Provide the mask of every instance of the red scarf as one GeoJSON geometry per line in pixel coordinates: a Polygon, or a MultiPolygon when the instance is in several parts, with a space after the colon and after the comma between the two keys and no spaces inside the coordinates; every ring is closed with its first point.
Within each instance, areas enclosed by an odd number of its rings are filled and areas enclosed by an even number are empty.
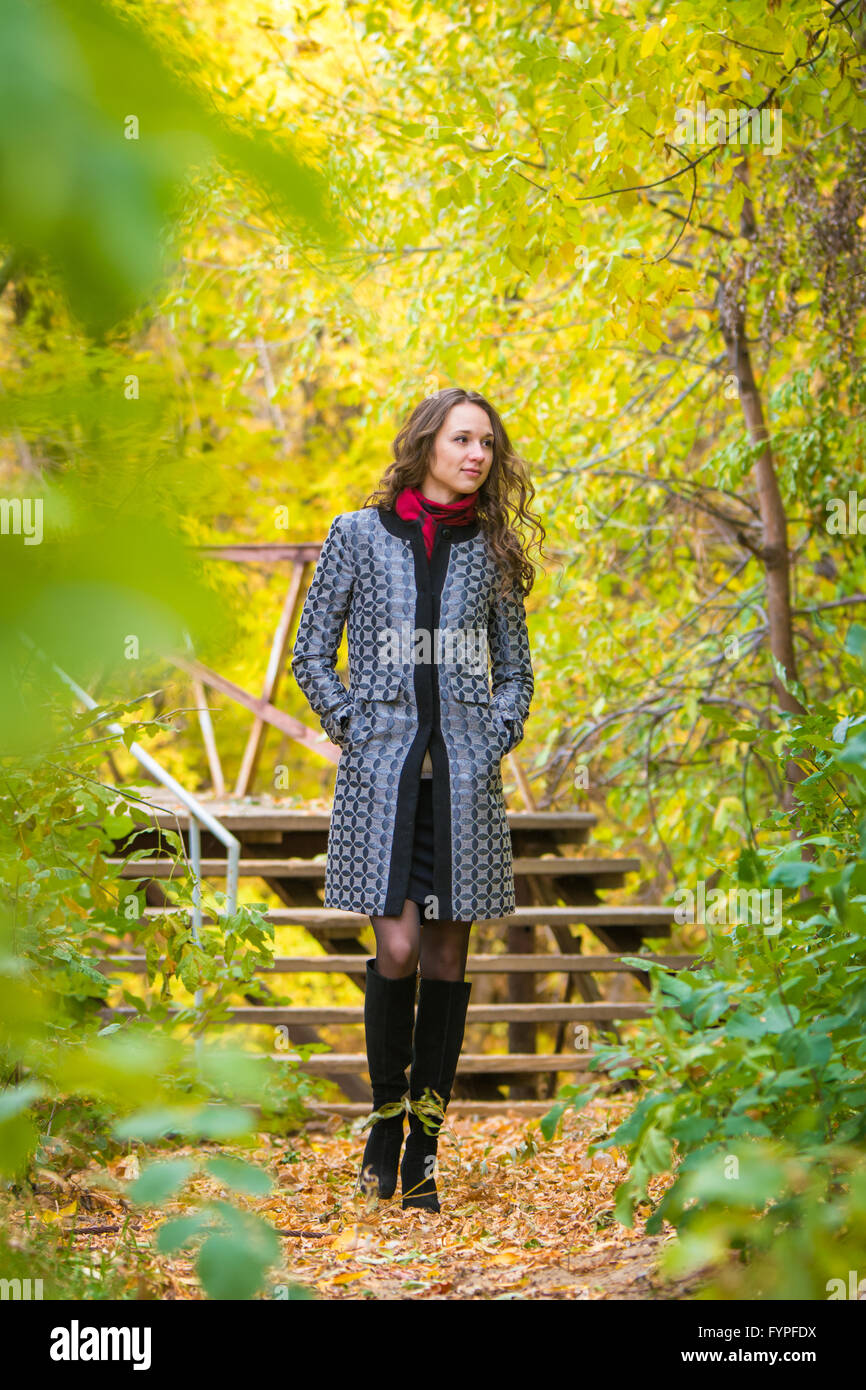
{"type": "Polygon", "coordinates": [[[428,560],[431,559],[437,526],[445,523],[458,526],[470,524],[475,518],[477,491],[461,497],[449,504],[438,503],[426,497],[418,487],[406,486],[396,498],[396,512],[403,519],[422,518],[422,531],[428,560]]]}

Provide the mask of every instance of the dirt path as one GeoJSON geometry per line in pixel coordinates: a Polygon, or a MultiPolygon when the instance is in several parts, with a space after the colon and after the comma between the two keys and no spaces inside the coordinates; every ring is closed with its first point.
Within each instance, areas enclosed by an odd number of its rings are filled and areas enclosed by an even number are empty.
{"type": "MultiPolygon", "coordinates": [[[[696,1281],[667,1282],[657,1269],[658,1255],[673,1233],[648,1238],[643,1229],[646,1212],[628,1232],[612,1219],[614,1191],[626,1172],[625,1160],[615,1152],[586,1157],[587,1143],[612,1127],[629,1103],[603,1102],[565,1120],[565,1135],[547,1144],[535,1122],[512,1116],[454,1119],[451,1123],[458,1145],[441,1143],[441,1215],[402,1211],[398,1195],[367,1210],[351,1194],[362,1143],[341,1133],[310,1135],[311,1156],[298,1146],[296,1162],[278,1164],[282,1172],[280,1194],[263,1205],[280,1228],[309,1228],[321,1211],[322,1164],[342,1205],[332,1219],[334,1233],[325,1238],[289,1237],[292,1277],[326,1297],[443,1298],[641,1299],[690,1297],[696,1281]]],[[[660,1181],[656,1197],[667,1184],[660,1181]]]]}
{"type": "MultiPolygon", "coordinates": [[[[456,1142],[440,1140],[442,1214],[402,1211],[399,1197],[372,1205],[355,1195],[355,1181],[364,1139],[335,1118],[284,1138],[261,1134],[257,1149],[233,1150],[266,1167],[276,1182],[272,1195],[264,1199],[237,1198],[207,1177],[194,1177],[181,1198],[161,1211],[135,1211],[130,1222],[138,1247],[134,1280],[137,1297],[201,1298],[192,1260],[149,1254],[143,1269],[141,1251],[151,1249],[151,1234],[166,1217],[178,1215],[210,1197],[229,1198],[267,1218],[283,1235],[284,1265],[273,1273],[267,1297],[286,1297],[291,1284],[326,1299],[688,1299],[698,1291],[699,1279],[668,1281],[658,1269],[658,1259],[673,1232],[648,1238],[643,1227],[649,1208],[641,1208],[631,1231],[613,1221],[614,1191],[626,1172],[625,1158],[614,1150],[587,1157],[588,1142],[610,1132],[630,1106],[629,1100],[596,1100],[585,1112],[566,1116],[563,1134],[547,1144],[536,1121],[512,1115],[450,1120],[456,1142]]],[[[129,1258],[129,1249],[112,1233],[74,1237],[75,1247],[88,1243],[95,1253],[108,1253],[115,1267],[129,1258]]],[[[656,1201],[670,1180],[660,1178],[651,1192],[656,1201]]],[[[75,1224],[94,1223],[83,1206],[75,1224]]],[[[173,1155],[201,1153],[201,1149],[172,1150],[173,1155]]]]}

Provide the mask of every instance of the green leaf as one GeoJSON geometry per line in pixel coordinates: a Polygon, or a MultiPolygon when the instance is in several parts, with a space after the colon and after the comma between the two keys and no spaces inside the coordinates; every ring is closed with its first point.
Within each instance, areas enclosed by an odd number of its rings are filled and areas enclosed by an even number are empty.
{"type": "Polygon", "coordinates": [[[96,333],[110,328],[146,297],[160,273],[165,227],[189,174],[217,157],[231,170],[258,182],[274,200],[277,216],[299,216],[321,240],[334,240],[323,213],[330,202],[333,229],[338,223],[322,174],[300,161],[284,143],[259,130],[252,139],[236,120],[219,119],[213,101],[174,73],[185,60],[179,48],[168,62],[131,6],[124,17],[100,0],[53,0],[35,5],[6,0],[0,10],[0,231],[5,242],[30,254],[47,254],[60,274],[75,313],[96,333]]]}
{"type": "Polygon", "coordinates": [[[25,1114],[18,1113],[11,1115],[0,1123],[0,1173],[9,1177],[16,1177],[25,1172],[30,1159],[39,1142],[39,1133],[31,1118],[25,1114]]]}
{"type": "Polygon", "coordinates": [[[104,818],[102,824],[105,833],[112,839],[119,839],[131,833],[136,827],[132,817],[127,814],[117,814],[109,813],[104,818]]]}
{"type": "Polygon", "coordinates": [[[228,1233],[216,1233],[208,1236],[201,1246],[197,1263],[197,1271],[204,1290],[210,1298],[224,1300],[249,1300],[263,1287],[269,1263],[261,1251],[242,1237],[228,1233]]]}
{"type": "Polygon", "coordinates": [[[791,860],[777,863],[768,876],[768,883],[791,887],[799,887],[807,883],[814,873],[820,872],[819,866],[810,862],[798,860],[791,860]]]}
{"type": "Polygon", "coordinates": [[[163,1254],[171,1254],[187,1245],[194,1237],[211,1228],[213,1223],[213,1214],[208,1208],[188,1215],[166,1221],[158,1230],[156,1238],[156,1249],[163,1254]]]}
{"type": "Polygon", "coordinates": [[[556,1104],[541,1118],[539,1126],[545,1139],[551,1141],[556,1133],[563,1114],[570,1105],[570,1101],[563,1101],[556,1104]]]}
{"type": "Polygon", "coordinates": [[[128,1196],[135,1203],[141,1205],[161,1205],[181,1189],[189,1178],[196,1170],[198,1165],[194,1160],[179,1158],[155,1162],[144,1168],[139,1176],[128,1189],[128,1196]]]}
{"type": "Polygon", "coordinates": [[[216,1104],[190,1107],[158,1107],[142,1110],[116,1123],[113,1132],[118,1139],[137,1139],[147,1142],[175,1133],[194,1138],[228,1139],[240,1137],[252,1132],[255,1122],[254,1113],[241,1107],[216,1104]]]}
{"type": "Polygon", "coordinates": [[[157,1107],[142,1110],[117,1122],[113,1131],[115,1137],[119,1139],[134,1139],[149,1142],[172,1133],[181,1133],[188,1132],[187,1127],[193,1114],[198,1113],[187,1107],[180,1108],[157,1107]]]}
{"type": "Polygon", "coordinates": [[[197,1131],[199,1137],[220,1140],[238,1138],[253,1132],[255,1128],[256,1118],[254,1111],[238,1106],[232,1106],[221,1104],[205,1105],[199,1117],[197,1131]]]}
{"type": "Polygon", "coordinates": [[[711,1116],[693,1116],[673,1125],[670,1132],[672,1137],[682,1144],[690,1146],[710,1135],[716,1127],[716,1119],[711,1116]]]}
{"type": "Polygon", "coordinates": [[[796,1005],[779,1003],[769,1003],[762,1012],[760,1018],[766,1023],[766,1032],[780,1033],[797,1026],[800,1016],[800,1012],[796,1005]]]}
{"type": "Polygon", "coordinates": [[[845,650],[859,659],[862,664],[866,667],[866,626],[855,623],[849,627],[844,644],[845,650]]]}
{"type": "Polygon", "coordinates": [[[782,1164],[760,1151],[738,1149],[733,1154],[715,1153],[686,1171],[680,1170],[684,1195],[706,1202],[719,1202],[729,1207],[760,1208],[768,1201],[778,1198],[785,1186],[785,1172],[782,1164]]]}
{"type": "Polygon", "coordinates": [[[205,1161],[204,1168],[218,1181],[236,1191],[255,1196],[265,1196],[273,1190],[273,1181],[268,1173],[260,1167],[234,1157],[213,1157],[205,1161]]]}
{"type": "Polygon", "coordinates": [[[652,1127],[646,1133],[641,1142],[640,1149],[641,1157],[652,1172],[656,1173],[665,1172],[670,1166],[672,1151],[670,1138],[658,1128],[652,1127]]]}
{"type": "Polygon", "coordinates": [[[623,1183],[617,1189],[615,1194],[614,1213],[616,1220],[625,1227],[630,1229],[633,1223],[634,1204],[635,1198],[628,1183],[623,1183]]]}
{"type": "Polygon", "coordinates": [[[0,1094],[0,1122],[5,1121],[22,1113],[37,1099],[45,1094],[45,1087],[40,1081],[28,1081],[17,1086],[8,1088],[0,1094]]]}
{"type": "Polygon", "coordinates": [[[760,884],[764,871],[764,866],[760,858],[753,849],[746,847],[740,851],[737,862],[737,873],[738,883],[744,885],[753,885],[760,884]]]}
{"type": "Polygon", "coordinates": [[[835,761],[844,766],[852,766],[858,769],[866,769],[866,734],[861,733],[850,741],[835,754],[835,761]]]}

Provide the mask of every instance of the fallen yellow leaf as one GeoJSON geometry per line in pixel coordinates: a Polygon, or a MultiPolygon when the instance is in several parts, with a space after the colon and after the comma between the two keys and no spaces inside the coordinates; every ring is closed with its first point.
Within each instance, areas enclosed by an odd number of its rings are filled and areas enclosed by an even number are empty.
{"type": "Polygon", "coordinates": [[[333,1239],[330,1246],[334,1250],[347,1250],[356,1248],[359,1241],[359,1230],[357,1224],[351,1224],[343,1228],[333,1239]]]}
{"type": "Polygon", "coordinates": [[[67,1216],[73,1215],[77,1212],[78,1200],[76,1197],[71,1203],[57,1211],[44,1211],[40,1213],[40,1218],[43,1223],[48,1224],[57,1223],[67,1216]]]}

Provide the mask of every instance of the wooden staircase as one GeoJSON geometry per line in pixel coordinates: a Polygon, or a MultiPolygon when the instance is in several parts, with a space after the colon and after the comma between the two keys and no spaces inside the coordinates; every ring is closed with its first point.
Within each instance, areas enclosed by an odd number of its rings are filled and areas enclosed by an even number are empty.
{"type": "MultiPolygon", "coordinates": [[[[463,1051],[450,1107],[455,1113],[517,1110],[527,1114],[547,1111],[559,1075],[569,1078],[586,1070],[593,1050],[567,1044],[568,1025],[600,1026],[618,1035],[617,1024],[646,1016],[647,1004],[641,999],[604,998],[597,976],[632,976],[645,991],[649,975],[623,963],[622,957],[646,952],[645,939],[669,937],[674,908],[639,904],[617,905],[602,902],[598,894],[619,888],[641,868],[639,859],[601,857],[581,852],[597,819],[587,812],[508,812],[514,855],[516,912],[498,922],[478,924],[489,944],[501,939],[502,949],[469,955],[466,974],[478,982],[467,1015],[467,1038],[477,1047],[492,1023],[507,1025],[507,1052],[463,1051]],[[560,982],[558,999],[537,996],[537,981],[560,982]],[[554,1036],[554,1047],[537,1052],[538,1028],[554,1036]],[[505,981],[504,999],[487,999],[493,980],[505,981]],[[586,954],[580,928],[590,933],[600,948],[586,954]]],[[[366,959],[376,952],[369,917],[321,907],[329,818],[326,813],[300,810],[250,798],[235,800],[208,797],[206,808],[241,841],[240,876],[266,885],[284,906],[266,913],[269,923],[301,927],[326,954],[275,957],[267,975],[282,977],[309,972],[346,976],[363,992],[366,959]]],[[[307,1058],[303,1070],[335,1080],[346,1099],[318,1106],[328,1112],[351,1116],[369,1113],[370,1101],[363,1036],[363,1005],[269,1006],[249,997],[229,1010],[231,1025],[280,1026],[291,1045],[323,1041],[320,1028],[351,1028],[357,1036],[357,1051],[334,1050],[307,1058]]],[[[162,809],[141,822],[133,847],[153,852],[122,869],[123,877],[145,881],[149,916],[188,910],[171,904],[171,885],[189,869],[164,852],[159,830],[179,831],[188,849],[189,816],[182,805],[160,790],[157,799],[162,809]]],[[[218,882],[227,872],[224,851],[206,830],[201,837],[202,877],[218,882]]],[[[144,973],[144,956],[129,951],[104,958],[105,971],[144,973]]],[[[695,960],[691,955],[646,955],[680,969],[695,960]]],[[[103,1010],[107,1020],[134,1015],[134,1007],[103,1010]]],[[[298,1054],[288,1050],[262,1053],[282,1062],[297,1060],[298,1054]]],[[[138,788],[139,793],[153,798],[153,788],[138,788]]]]}

